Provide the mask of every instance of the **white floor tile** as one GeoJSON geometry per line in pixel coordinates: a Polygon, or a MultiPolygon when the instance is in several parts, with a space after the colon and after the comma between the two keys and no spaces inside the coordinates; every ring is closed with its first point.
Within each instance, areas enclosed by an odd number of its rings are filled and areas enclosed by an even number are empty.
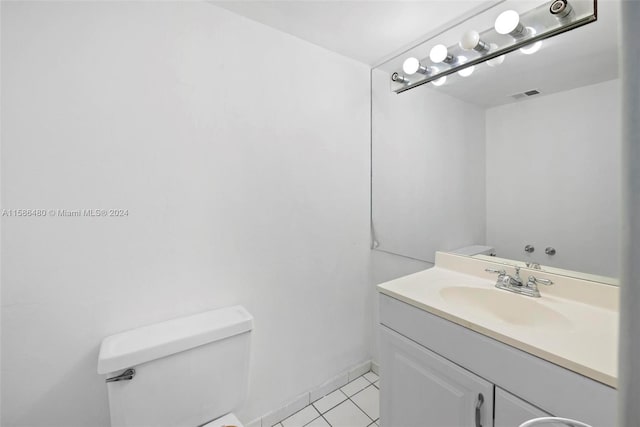
{"type": "Polygon", "coordinates": [[[379,381],[375,381],[377,382],[373,383],[374,386],[379,389],[379,381]]]}
{"type": "Polygon", "coordinates": [[[363,375],[366,379],[372,383],[376,382],[379,378],[378,375],[372,372],[369,372],[363,375]]]}
{"type": "Polygon", "coordinates": [[[327,423],[325,419],[322,417],[318,417],[310,423],[305,426],[306,427],[331,427],[329,423],[327,423]]]}
{"type": "Polygon", "coordinates": [[[280,423],[285,427],[302,427],[304,426],[319,416],[320,414],[313,406],[309,405],[303,409],[284,420],[280,423]]]}
{"type": "Polygon", "coordinates": [[[360,377],[352,381],[340,389],[346,394],[346,395],[350,397],[359,391],[370,385],[368,381],[362,377],[360,377]]]}
{"type": "Polygon", "coordinates": [[[371,384],[370,386],[359,392],[350,398],[350,399],[361,409],[373,420],[377,420],[379,417],[379,390],[371,384]]]}
{"type": "Polygon", "coordinates": [[[331,426],[340,427],[366,427],[371,423],[371,419],[352,402],[347,400],[323,415],[330,424],[331,426]]]}
{"type": "Polygon", "coordinates": [[[346,396],[341,390],[337,390],[333,392],[313,403],[316,409],[322,414],[326,412],[330,409],[336,406],[348,398],[346,396]]]}

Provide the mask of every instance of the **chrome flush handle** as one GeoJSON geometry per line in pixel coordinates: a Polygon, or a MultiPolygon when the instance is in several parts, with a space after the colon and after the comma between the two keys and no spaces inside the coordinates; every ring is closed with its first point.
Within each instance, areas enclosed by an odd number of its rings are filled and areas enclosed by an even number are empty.
{"type": "Polygon", "coordinates": [[[136,373],[135,369],[131,368],[129,368],[119,375],[104,380],[108,383],[112,382],[125,381],[132,380],[134,377],[136,373]]]}

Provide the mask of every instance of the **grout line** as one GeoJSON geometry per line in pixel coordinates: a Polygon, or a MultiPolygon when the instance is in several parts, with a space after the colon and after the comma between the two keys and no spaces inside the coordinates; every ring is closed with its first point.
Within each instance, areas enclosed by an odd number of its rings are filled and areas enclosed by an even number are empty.
{"type": "MultiPolygon", "coordinates": [[[[312,392],[327,384],[329,382],[345,375],[347,376],[347,382],[343,385],[339,386],[336,388],[326,393],[325,396],[339,390],[343,387],[347,385],[350,381],[348,380],[350,371],[355,369],[359,366],[361,366],[367,363],[371,366],[371,361],[367,362],[363,362],[349,369],[324,383],[318,386],[313,389],[306,392],[284,406],[270,412],[260,417],[259,417],[261,426],[264,422],[264,418],[270,417],[275,413],[285,410],[290,404],[296,401],[305,394],[307,395],[307,403],[304,407],[312,405],[316,401],[322,399],[322,397],[312,402],[311,397],[312,392]]],[[[264,426],[267,427],[277,427],[277,424],[280,423],[295,413],[291,413],[277,422],[271,426],[264,426]]]]}
{"type": "Polygon", "coordinates": [[[333,427],[329,422],[324,416],[324,414],[321,415],[321,416],[327,424],[331,427],[333,427]]]}
{"type": "MultiPolygon", "coordinates": [[[[284,427],[283,421],[284,421],[292,417],[306,409],[310,406],[312,406],[314,410],[320,414],[320,411],[316,410],[318,409],[310,403],[304,407],[296,412],[290,415],[279,422],[276,426],[279,424],[283,427],[284,427]]],[[[317,417],[313,418],[316,419],[317,417]]]]}
{"type": "MultiPolygon", "coordinates": [[[[374,382],[369,380],[369,379],[364,376],[369,373],[374,373],[374,374],[376,373],[371,370],[370,371],[362,375],[362,377],[364,377],[369,383],[373,385],[374,383],[374,382]]],[[[379,375],[378,378],[376,381],[380,380],[379,379],[379,375]]]]}
{"type": "MultiPolygon", "coordinates": [[[[320,416],[314,418],[302,427],[307,426],[317,419],[322,417],[322,414],[318,415],[320,416]]],[[[319,411],[318,412],[319,414],[319,411]]]]}
{"type": "Polygon", "coordinates": [[[364,413],[367,418],[373,422],[375,421],[361,408],[352,400],[349,397],[348,401],[349,400],[363,413],[364,413]]]}
{"type": "Polygon", "coordinates": [[[345,396],[345,400],[343,400],[337,404],[331,407],[323,412],[321,412],[314,406],[315,409],[322,415],[323,415],[341,404],[350,398],[340,389],[335,390],[338,391],[339,391],[345,396]]]}
{"type": "MultiPolygon", "coordinates": [[[[292,414],[288,417],[275,424],[274,427],[283,426],[282,421],[287,419],[310,406],[320,414],[319,416],[314,418],[305,425],[305,426],[309,424],[319,418],[323,418],[324,421],[331,427],[333,427],[324,415],[347,401],[352,401],[350,402],[363,413],[364,413],[367,418],[373,422],[367,425],[367,427],[371,427],[376,421],[354,401],[350,398],[356,395],[363,391],[372,386],[376,388],[374,384],[365,377],[366,373],[356,378],[348,382],[345,386],[361,377],[363,377],[369,384],[362,389],[357,391],[350,397],[343,391],[341,387],[334,391],[339,391],[346,399],[333,406],[322,412],[315,407],[313,403],[309,403],[308,405],[296,412],[292,414]]],[[[367,372],[372,372],[371,370],[367,372]]],[[[319,401],[320,399],[316,400],[319,401]]]]}
{"type": "MultiPolygon", "coordinates": [[[[360,407],[359,407],[355,401],[353,401],[350,397],[347,399],[351,400],[354,405],[364,413],[365,413],[365,415],[375,423],[376,421],[377,420],[373,420],[371,416],[369,416],[369,414],[360,407]]],[[[354,396],[365,390],[370,387],[374,385],[371,382],[371,384],[353,395],[354,396]]],[[[377,419],[379,419],[378,417],[377,419]]]]}
{"type": "MultiPolygon", "coordinates": [[[[348,400],[349,400],[360,410],[373,422],[375,421],[369,416],[367,412],[362,409],[362,408],[358,406],[356,402],[354,402],[349,396],[348,400]]],[[[359,392],[355,394],[354,395],[354,396],[359,393],[359,392]]],[[[369,387],[368,385],[367,389],[369,387]]],[[[365,389],[361,390],[362,391],[365,389]]]]}

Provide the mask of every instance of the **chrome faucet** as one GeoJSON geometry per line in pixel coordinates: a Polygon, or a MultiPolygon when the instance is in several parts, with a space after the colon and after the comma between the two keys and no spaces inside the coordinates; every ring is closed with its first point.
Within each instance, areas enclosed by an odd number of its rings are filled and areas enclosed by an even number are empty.
{"type": "Polygon", "coordinates": [[[535,262],[526,262],[526,267],[538,270],[540,270],[542,269],[540,264],[535,262]]]}
{"type": "Polygon", "coordinates": [[[536,298],[541,296],[537,284],[550,285],[554,284],[551,280],[538,278],[534,276],[529,276],[526,285],[520,277],[520,267],[515,266],[515,275],[508,275],[504,269],[499,270],[488,268],[484,270],[491,273],[499,274],[495,286],[496,288],[536,298]]]}

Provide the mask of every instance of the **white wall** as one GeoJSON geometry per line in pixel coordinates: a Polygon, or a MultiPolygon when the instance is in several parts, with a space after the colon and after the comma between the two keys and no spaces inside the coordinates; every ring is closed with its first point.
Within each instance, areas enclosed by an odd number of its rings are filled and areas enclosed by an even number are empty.
{"type": "Polygon", "coordinates": [[[432,262],[437,250],[450,250],[473,244],[483,244],[485,237],[485,112],[483,108],[462,101],[440,92],[429,84],[398,95],[390,91],[389,74],[375,69],[372,75],[373,131],[372,151],[373,189],[372,195],[373,223],[380,249],[432,262]]]}
{"type": "Polygon", "coordinates": [[[620,210],[620,106],[619,79],[489,109],[486,114],[487,202],[487,243],[495,247],[499,256],[514,259],[529,259],[548,265],[609,276],[618,277],[620,210]],[[557,249],[557,254],[552,257],[545,255],[544,250],[548,245],[557,249]],[[527,257],[523,249],[526,244],[534,244],[535,252],[527,257]]]}
{"type": "Polygon", "coordinates": [[[2,426],[106,426],[109,422],[105,383],[95,372],[101,338],[120,331],[217,307],[243,303],[255,317],[250,397],[240,416],[248,422],[370,355],[372,324],[369,260],[369,72],[366,66],[201,2],[2,2],[2,204],[5,209],[127,208],[128,218],[2,218],[2,426]]]}

